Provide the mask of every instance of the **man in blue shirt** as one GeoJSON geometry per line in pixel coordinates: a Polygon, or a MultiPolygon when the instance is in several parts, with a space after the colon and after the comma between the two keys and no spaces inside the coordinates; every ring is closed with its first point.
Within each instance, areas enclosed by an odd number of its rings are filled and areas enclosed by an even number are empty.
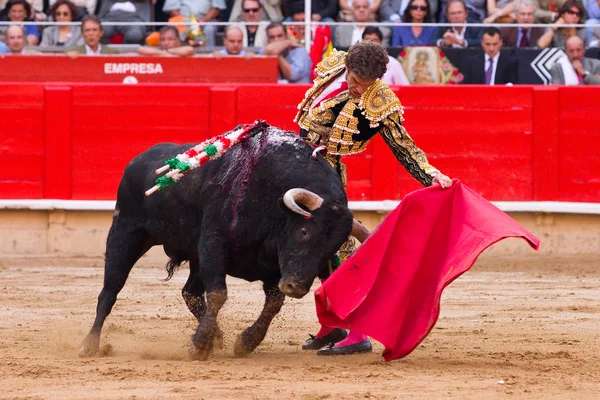
{"type": "Polygon", "coordinates": [[[271,23],[267,28],[267,36],[268,44],[261,53],[265,55],[277,56],[278,58],[280,81],[285,81],[289,83],[311,83],[310,72],[312,66],[312,62],[306,50],[301,45],[287,37],[284,27],[281,23],[271,23]]]}

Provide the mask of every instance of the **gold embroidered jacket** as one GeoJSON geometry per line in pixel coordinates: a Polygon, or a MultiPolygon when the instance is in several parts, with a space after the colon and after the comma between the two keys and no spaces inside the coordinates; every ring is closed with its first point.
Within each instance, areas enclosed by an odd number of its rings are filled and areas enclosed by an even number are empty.
{"type": "Polygon", "coordinates": [[[303,130],[301,134],[312,144],[326,146],[328,156],[341,156],[355,154],[365,150],[369,141],[379,132],[401,164],[423,185],[430,186],[433,178],[439,171],[430,165],[424,152],[418,148],[402,125],[402,106],[398,98],[388,86],[378,79],[367,89],[360,99],[352,98],[348,92],[340,94],[324,101],[312,109],[309,108],[327,86],[346,71],[345,64],[346,52],[334,51],[331,56],[321,61],[317,67],[318,75],[312,87],[307,91],[304,99],[298,106],[299,110],[295,120],[303,130]]]}

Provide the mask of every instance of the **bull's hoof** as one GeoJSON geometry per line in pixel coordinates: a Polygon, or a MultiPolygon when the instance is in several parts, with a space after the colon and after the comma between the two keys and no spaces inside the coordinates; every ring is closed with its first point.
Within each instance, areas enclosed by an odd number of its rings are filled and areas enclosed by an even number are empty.
{"type": "Polygon", "coordinates": [[[248,328],[238,336],[235,343],[234,348],[234,355],[238,357],[246,356],[255,350],[262,341],[264,339],[265,333],[258,332],[252,328],[248,328]]]}
{"type": "Polygon", "coordinates": [[[192,342],[188,350],[191,359],[193,360],[204,361],[208,359],[212,353],[213,348],[212,344],[211,346],[199,346],[196,344],[192,342]]]}
{"type": "Polygon", "coordinates": [[[84,340],[81,345],[78,353],[79,357],[83,358],[95,356],[99,353],[99,338],[95,337],[91,337],[87,336],[84,340]]]}

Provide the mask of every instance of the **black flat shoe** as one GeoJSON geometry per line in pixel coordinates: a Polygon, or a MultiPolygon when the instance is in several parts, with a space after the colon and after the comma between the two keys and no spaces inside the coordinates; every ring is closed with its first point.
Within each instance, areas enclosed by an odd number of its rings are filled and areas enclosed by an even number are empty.
{"type": "Polygon", "coordinates": [[[346,355],[372,352],[372,345],[369,340],[365,340],[365,341],[346,346],[338,347],[334,346],[334,344],[330,344],[328,347],[321,349],[317,351],[317,355],[322,356],[342,355],[346,355]]]}
{"type": "Polygon", "coordinates": [[[334,344],[343,340],[347,337],[347,330],[337,328],[333,331],[327,335],[317,339],[314,335],[309,335],[310,337],[302,346],[302,350],[317,350],[322,348],[330,343],[334,343],[334,344]]]}

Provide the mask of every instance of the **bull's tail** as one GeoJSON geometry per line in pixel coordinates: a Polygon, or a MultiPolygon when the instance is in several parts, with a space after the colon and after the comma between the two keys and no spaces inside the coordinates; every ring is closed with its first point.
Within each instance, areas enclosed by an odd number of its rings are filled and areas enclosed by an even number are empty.
{"type": "Polygon", "coordinates": [[[174,275],[175,271],[184,263],[188,260],[183,257],[179,256],[172,256],[174,257],[170,257],[165,267],[167,273],[167,277],[162,281],[166,282],[169,281],[174,275]]]}

